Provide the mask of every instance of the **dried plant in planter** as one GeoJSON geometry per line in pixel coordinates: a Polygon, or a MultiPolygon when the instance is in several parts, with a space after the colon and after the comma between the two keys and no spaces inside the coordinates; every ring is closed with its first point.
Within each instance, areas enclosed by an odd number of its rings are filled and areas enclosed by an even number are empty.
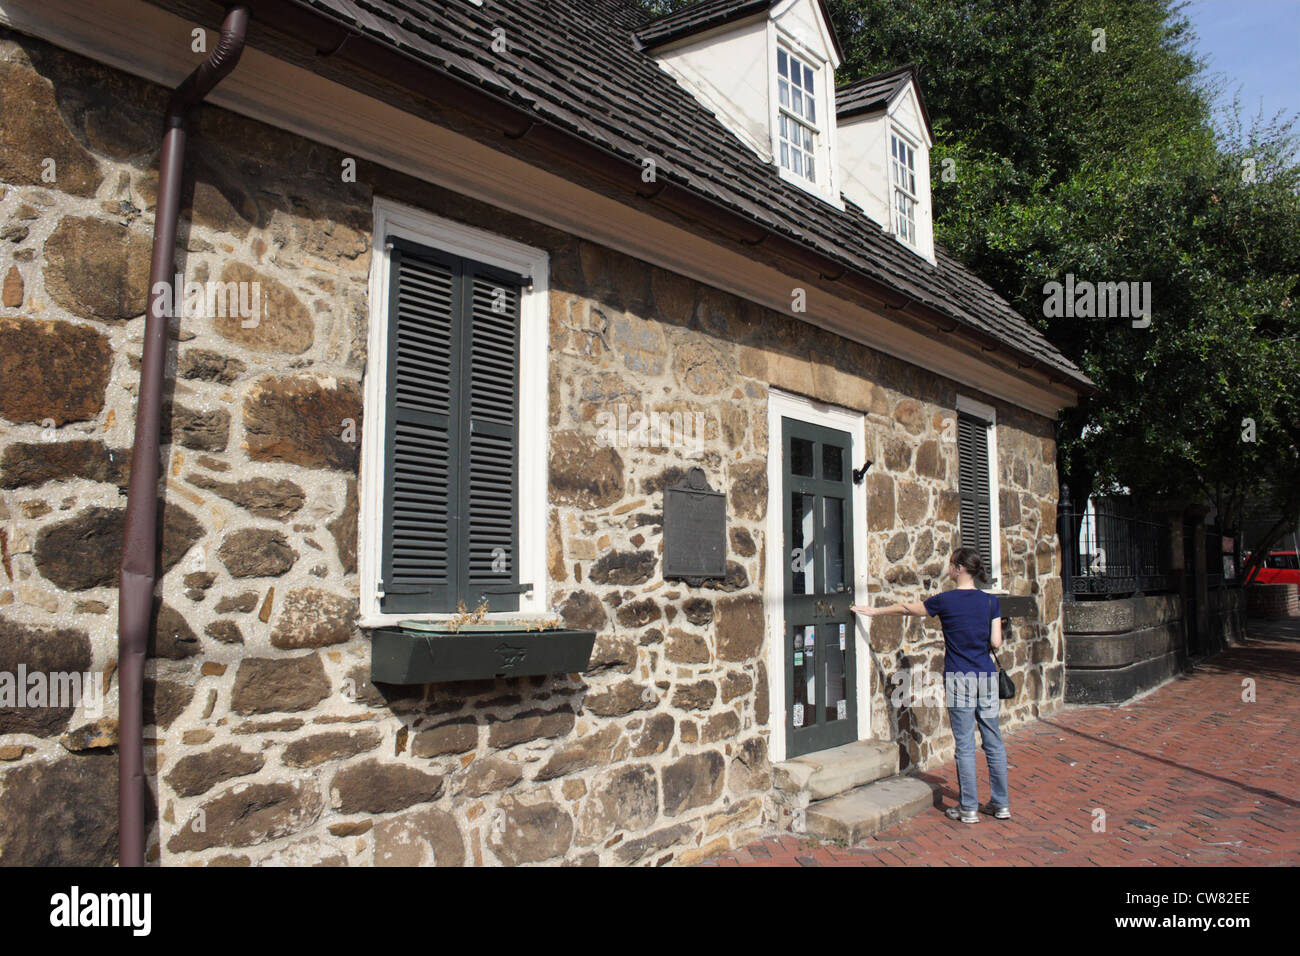
{"type": "Polygon", "coordinates": [[[433,626],[415,622],[403,622],[413,630],[458,633],[468,629],[490,631],[494,629],[524,631],[544,631],[565,629],[561,618],[557,616],[546,618],[515,618],[498,621],[490,620],[487,616],[489,612],[488,600],[486,596],[473,611],[469,610],[463,601],[458,601],[456,615],[433,626]]]}
{"type": "Polygon", "coordinates": [[[529,620],[523,621],[525,631],[542,631],[563,628],[563,623],[560,618],[556,618],[529,620]]]}
{"type": "Polygon", "coordinates": [[[485,596],[473,612],[469,611],[463,600],[457,602],[457,616],[449,620],[446,626],[451,632],[458,632],[466,625],[484,623],[488,610],[488,600],[485,596]]]}

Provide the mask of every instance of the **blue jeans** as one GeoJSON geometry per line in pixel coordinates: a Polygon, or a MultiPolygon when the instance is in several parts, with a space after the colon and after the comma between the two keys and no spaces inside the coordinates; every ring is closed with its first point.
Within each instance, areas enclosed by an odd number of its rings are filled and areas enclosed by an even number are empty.
{"type": "Polygon", "coordinates": [[[997,674],[945,673],[946,702],[955,743],[961,809],[976,810],[979,806],[973,724],[978,723],[982,744],[988,767],[992,806],[1009,807],[1006,751],[999,727],[999,706],[997,674]]]}

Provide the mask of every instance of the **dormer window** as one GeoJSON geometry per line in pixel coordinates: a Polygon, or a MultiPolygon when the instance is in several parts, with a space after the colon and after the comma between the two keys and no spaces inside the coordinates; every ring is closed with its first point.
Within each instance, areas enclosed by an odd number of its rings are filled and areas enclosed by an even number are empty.
{"type": "Polygon", "coordinates": [[[908,65],[839,87],[836,91],[836,132],[840,182],[845,196],[906,249],[935,265],[930,170],[930,151],[934,145],[934,137],[914,68],[908,65]]]}
{"type": "Polygon", "coordinates": [[[641,49],[651,51],[659,64],[782,180],[839,210],[843,210],[834,78],[844,56],[831,27],[825,0],[705,0],[646,22],[635,34],[641,49]]]}
{"type": "Polygon", "coordinates": [[[777,80],[779,113],[778,122],[780,165],[795,174],[816,183],[816,142],[819,135],[816,106],[816,70],[781,44],[778,48],[777,56],[778,72],[777,80]]]}
{"type": "Polygon", "coordinates": [[[894,233],[911,246],[917,246],[916,212],[918,201],[916,178],[915,148],[895,130],[891,130],[890,137],[891,163],[891,176],[893,187],[893,213],[894,233]]]}

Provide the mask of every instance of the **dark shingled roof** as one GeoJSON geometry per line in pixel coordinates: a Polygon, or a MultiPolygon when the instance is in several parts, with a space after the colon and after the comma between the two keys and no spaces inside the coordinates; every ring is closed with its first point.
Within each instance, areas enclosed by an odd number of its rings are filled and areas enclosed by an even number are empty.
{"type": "Polygon", "coordinates": [[[529,110],[532,114],[638,166],[645,155],[657,156],[657,174],[891,288],[1049,369],[1085,392],[1092,390],[1092,382],[989,286],[936,244],[935,267],[910,251],[849,200],[843,212],[783,179],[774,164],[766,163],[660,67],[652,54],[637,48],[635,32],[646,24],[644,13],[630,0],[490,0],[482,7],[460,0],[297,0],[301,4],[426,64],[433,72],[447,75],[529,110]],[[492,51],[493,30],[505,29],[509,47],[501,54],[492,51]]]}
{"type": "MultiPolygon", "coordinates": [[[[642,48],[651,49],[706,30],[768,10],[780,0],[702,0],[697,3],[652,20],[636,30],[634,35],[642,48]]],[[[843,52],[833,28],[824,0],[818,0],[837,57],[843,61],[843,52]]]]}
{"type": "Polygon", "coordinates": [[[772,0],[702,0],[702,1],[652,20],[635,32],[636,39],[647,49],[770,9],[772,0]]]}
{"type": "Polygon", "coordinates": [[[933,134],[916,68],[913,63],[836,88],[836,114],[840,119],[884,109],[911,80],[915,89],[922,117],[932,138],[933,134]]]}

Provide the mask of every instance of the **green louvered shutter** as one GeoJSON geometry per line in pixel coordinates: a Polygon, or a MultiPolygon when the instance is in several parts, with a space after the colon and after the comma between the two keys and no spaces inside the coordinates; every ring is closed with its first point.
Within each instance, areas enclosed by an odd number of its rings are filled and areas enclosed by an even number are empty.
{"type": "Polygon", "coordinates": [[[962,546],[976,548],[991,576],[992,573],[992,541],[988,444],[988,422],[959,412],[957,416],[958,429],[960,518],[959,531],[962,546]]]}
{"type": "Polygon", "coordinates": [[[464,601],[472,609],[486,596],[492,611],[519,609],[517,481],[520,295],[526,279],[468,261],[465,265],[464,285],[467,305],[462,385],[462,448],[467,450],[461,461],[463,567],[464,601]]]}
{"type": "Polygon", "coordinates": [[[386,613],[452,612],[462,600],[472,610],[485,595],[492,611],[519,609],[517,479],[520,295],[530,279],[408,242],[391,241],[387,403],[381,610],[386,613]]]}
{"type": "Polygon", "coordinates": [[[461,308],[459,260],[412,244],[393,240],[391,253],[387,356],[388,360],[382,584],[381,610],[386,613],[453,610],[458,589],[454,512],[459,495],[458,454],[460,401],[453,358],[461,308]]]}

